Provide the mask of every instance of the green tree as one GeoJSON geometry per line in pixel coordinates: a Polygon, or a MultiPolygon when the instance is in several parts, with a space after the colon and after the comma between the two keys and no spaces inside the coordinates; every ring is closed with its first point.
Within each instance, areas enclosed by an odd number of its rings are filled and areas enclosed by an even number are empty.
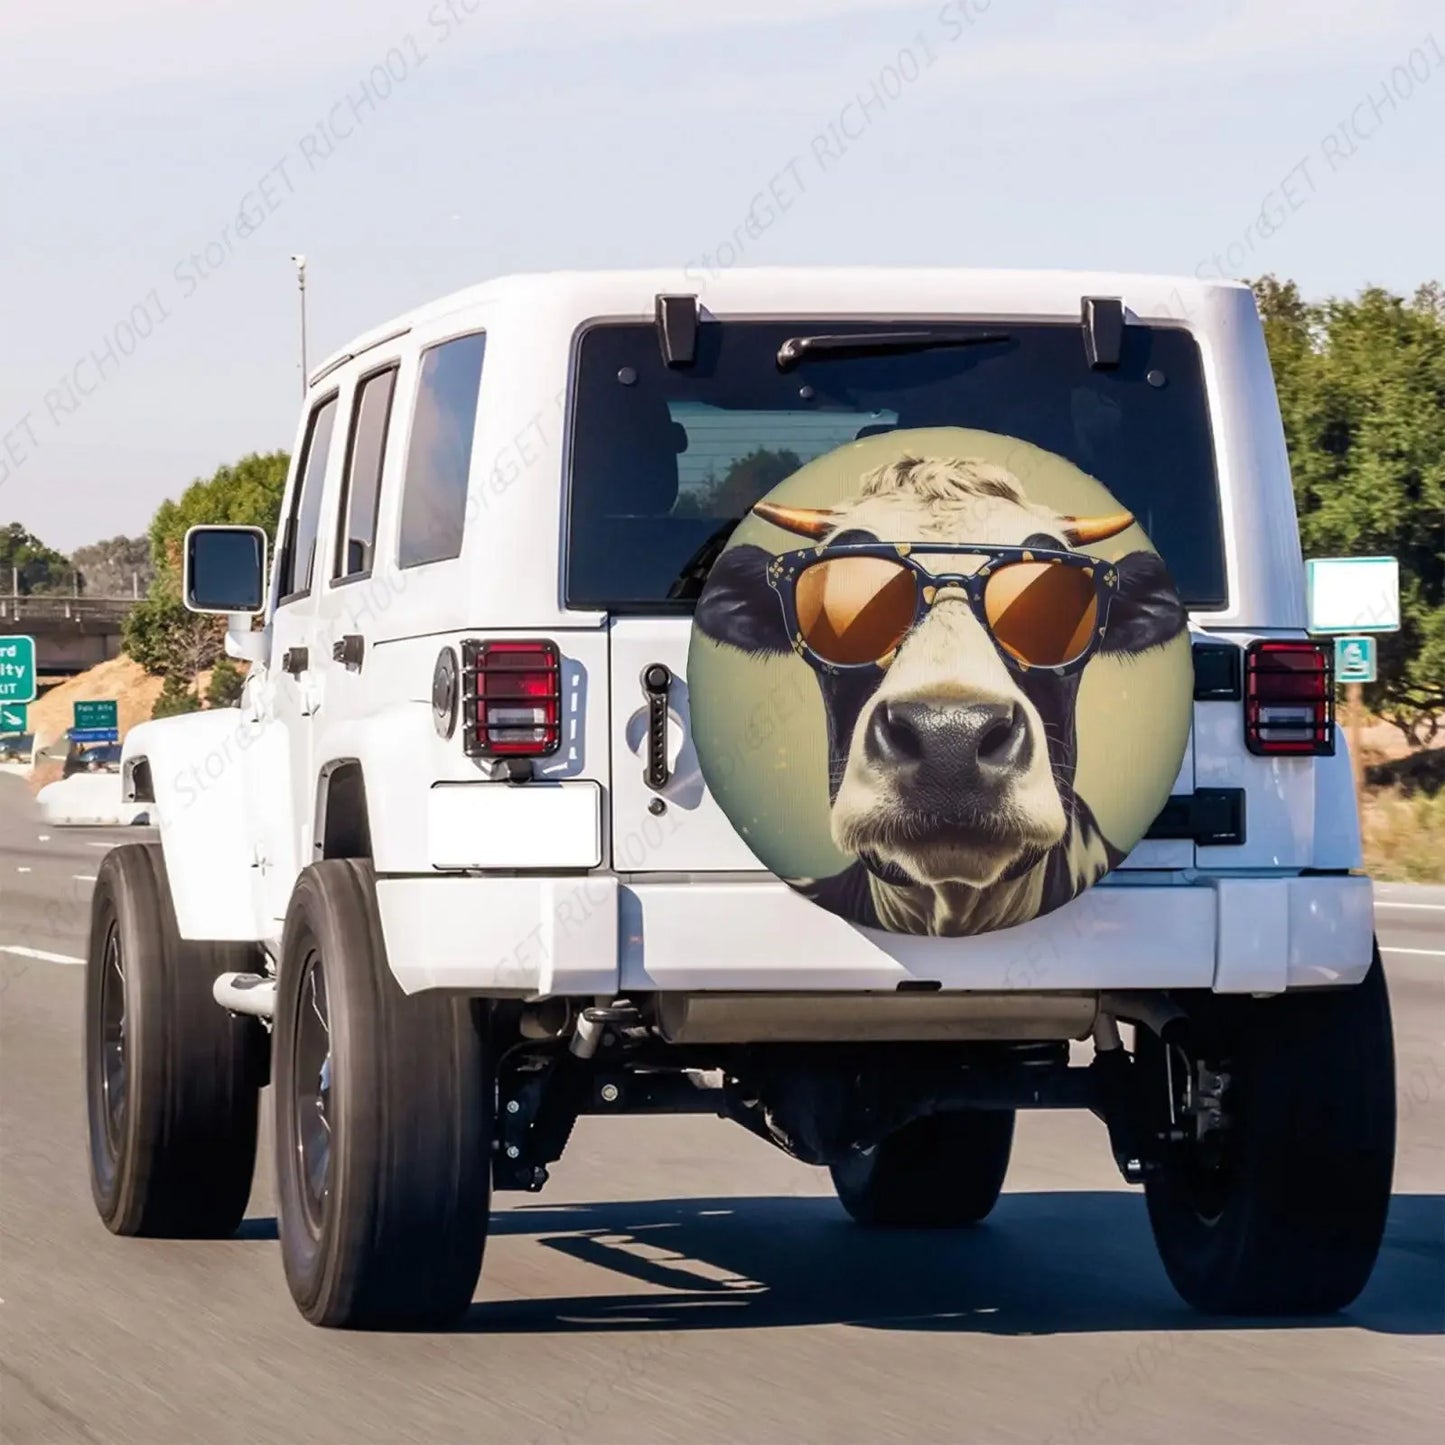
{"type": "Polygon", "coordinates": [[[1408,300],[1376,287],[1352,299],[1306,303],[1293,283],[1266,277],[1254,285],[1266,331],[1289,451],[1305,556],[1389,554],[1400,559],[1402,630],[1381,638],[1378,682],[1365,690],[1369,705],[1418,741],[1432,736],[1445,703],[1445,293],[1436,282],[1422,287],[1408,300]]]}
{"type": "Polygon", "coordinates": [[[178,673],[168,673],[165,678],[161,692],[153,706],[152,718],[162,718],[192,713],[201,709],[201,699],[189,688],[189,680],[178,673]]]}
{"type": "Polygon", "coordinates": [[[166,674],[178,673],[188,680],[223,656],[225,619],[188,612],[181,600],[184,536],[192,525],[209,524],[258,525],[275,537],[289,460],[285,452],[248,455],[232,465],[221,466],[210,478],[194,481],[178,499],[161,503],[148,532],[154,575],[146,599],[129,614],[125,629],[125,650],[151,673],[166,674]]]}
{"type": "Polygon", "coordinates": [[[270,537],[275,537],[289,462],[288,453],[279,451],[249,454],[233,464],[220,466],[210,478],[195,480],[178,499],[164,501],[155,514],[149,530],[152,557],[159,583],[179,597],[183,539],[192,525],[219,524],[261,526],[270,537]]]}
{"type": "Polygon", "coordinates": [[[193,613],[186,609],[178,596],[171,596],[161,588],[158,580],[147,597],[129,613],[124,624],[123,639],[125,651],[148,672],[160,675],[179,675],[189,679],[215,662],[222,654],[226,626],[223,618],[193,613]]]}
{"type": "Polygon", "coordinates": [[[74,583],[73,567],[64,555],[47,546],[19,523],[11,522],[0,531],[0,594],[8,595],[17,590],[22,595],[71,592],[74,583]]]}
{"type": "Polygon", "coordinates": [[[239,703],[244,685],[244,676],[233,660],[227,656],[221,656],[214,664],[206,694],[207,706],[214,708],[232,707],[239,703]]]}
{"type": "Polygon", "coordinates": [[[732,462],[710,496],[710,515],[718,517],[740,517],[775,486],[801,467],[802,459],[790,449],[773,449],[758,447],[732,462]]]}

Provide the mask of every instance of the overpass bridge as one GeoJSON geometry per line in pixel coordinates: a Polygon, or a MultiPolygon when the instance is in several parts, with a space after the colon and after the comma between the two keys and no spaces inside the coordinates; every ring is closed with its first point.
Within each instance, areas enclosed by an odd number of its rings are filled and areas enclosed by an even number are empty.
{"type": "Polygon", "coordinates": [[[118,655],[122,646],[122,632],[125,618],[138,602],[132,598],[33,596],[0,596],[0,635],[30,635],[36,640],[37,670],[41,676],[69,675],[84,670],[118,655]]]}

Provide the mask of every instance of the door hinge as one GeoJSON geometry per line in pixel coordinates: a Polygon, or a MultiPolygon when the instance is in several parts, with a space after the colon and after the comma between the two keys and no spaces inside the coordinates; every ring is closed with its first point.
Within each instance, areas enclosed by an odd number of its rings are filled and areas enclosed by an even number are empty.
{"type": "Polygon", "coordinates": [[[1244,789],[1198,789],[1193,793],[1172,795],[1145,835],[1146,840],[1185,839],[1201,846],[1218,846],[1241,845],[1246,841],[1245,826],[1246,793],[1244,789]]]}
{"type": "Polygon", "coordinates": [[[1226,641],[1195,641],[1192,646],[1194,678],[1194,697],[1195,701],[1216,700],[1240,700],[1242,696],[1242,649],[1234,643],[1226,641]]]}
{"type": "Polygon", "coordinates": [[[365,653],[365,639],[360,635],[350,634],[344,636],[333,644],[333,661],[344,665],[348,670],[361,671],[365,653]]]}

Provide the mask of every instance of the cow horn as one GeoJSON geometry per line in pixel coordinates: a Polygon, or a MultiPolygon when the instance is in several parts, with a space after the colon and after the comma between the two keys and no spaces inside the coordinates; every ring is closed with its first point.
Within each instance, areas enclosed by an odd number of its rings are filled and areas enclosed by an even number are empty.
{"type": "Polygon", "coordinates": [[[752,509],[755,515],[793,533],[814,539],[822,539],[835,523],[832,511],[787,506],[763,501],[756,503],[752,509]]]}
{"type": "Polygon", "coordinates": [[[1120,533],[1134,523],[1135,517],[1127,511],[1112,514],[1083,517],[1068,516],[1061,518],[1067,525],[1066,537],[1071,546],[1093,543],[1110,538],[1120,533]]]}

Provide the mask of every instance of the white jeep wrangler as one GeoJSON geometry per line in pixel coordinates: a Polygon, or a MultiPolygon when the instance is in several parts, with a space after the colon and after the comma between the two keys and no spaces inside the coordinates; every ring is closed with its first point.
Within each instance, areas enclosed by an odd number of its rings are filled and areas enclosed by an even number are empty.
{"type": "Polygon", "coordinates": [[[254,528],[197,527],[186,540],[187,605],[228,616],[227,651],[251,663],[241,706],[137,726],[124,742],[126,796],[151,805],[162,840],[111,851],[95,885],[87,977],[86,1060],[93,1195],[105,1224],[120,1235],[226,1236],[240,1223],[252,1185],[260,1088],[274,1084],[277,1212],[286,1276],[303,1315],[327,1326],[434,1325],[465,1312],[478,1280],[493,1189],[539,1190],[581,1113],[686,1112],[728,1117],[833,1177],[843,1207],[863,1225],[957,1227],[983,1219],[1000,1195],[1018,1108],[1088,1108],[1103,1119],[1123,1177],[1142,1186],[1164,1265],[1183,1298],[1205,1311],[1314,1313],[1347,1305],[1367,1281],[1385,1224],[1395,1146],[1392,1035],[1347,757],[1334,732],[1331,653],[1308,639],[1289,469],[1261,327],[1248,288],[1127,275],[812,268],[729,272],[699,285],[668,271],[501,279],[441,300],[359,338],[310,377],[274,552],[254,528]],[[1026,499],[1009,455],[1042,458],[1126,510],[1087,518],[1026,499]],[[1150,652],[1176,658],[1111,723],[1123,764],[1081,719],[1150,652]],[[802,505],[856,460],[870,469],[848,504],[802,505]]]}

